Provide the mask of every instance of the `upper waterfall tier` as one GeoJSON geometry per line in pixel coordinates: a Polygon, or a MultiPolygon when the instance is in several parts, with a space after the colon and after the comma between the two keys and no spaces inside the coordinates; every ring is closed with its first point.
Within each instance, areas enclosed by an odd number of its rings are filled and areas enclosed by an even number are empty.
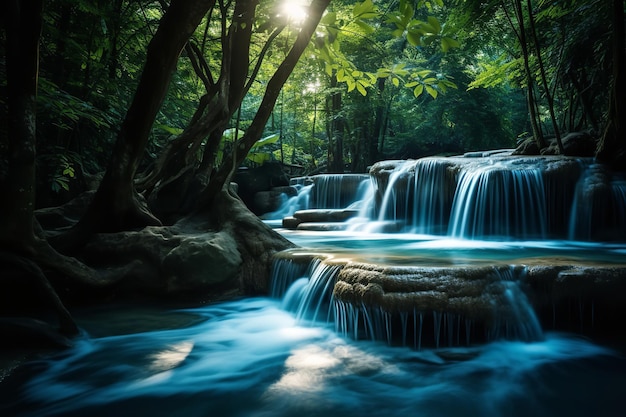
{"type": "Polygon", "coordinates": [[[602,166],[580,158],[491,156],[475,158],[462,157],[442,158],[433,157],[406,161],[385,161],[375,164],[370,171],[374,191],[370,200],[364,203],[373,220],[380,224],[394,223],[403,232],[439,235],[468,239],[536,240],[545,239],[626,241],[626,181],[602,166]]]}

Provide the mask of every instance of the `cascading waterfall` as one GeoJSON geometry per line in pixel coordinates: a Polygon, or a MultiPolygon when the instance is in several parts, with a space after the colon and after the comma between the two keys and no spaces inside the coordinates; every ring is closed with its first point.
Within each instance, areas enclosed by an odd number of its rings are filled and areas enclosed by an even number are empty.
{"type": "Polygon", "coordinates": [[[303,266],[295,267],[293,262],[286,258],[279,258],[274,265],[272,280],[273,294],[282,299],[283,308],[295,314],[299,320],[323,323],[334,323],[336,333],[358,340],[383,341],[390,345],[408,346],[418,350],[425,346],[450,346],[469,345],[477,341],[492,341],[500,339],[534,341],[543,339],[542,329],[530,303],[520,287],[520,278],[512,269],[494,270],[497,275],[497,290],[490,289],[494,312],[493,317],[483,323],[459,313],[431,310],[417,306],[410,311],[389,311],[379,306],[364,303],[356,304],[336,299],[332,293],[343,265],[314,258],[302,276],[303,266]]]}
{"type": "Polygon", "coordinates": [[[288,198],[283,193],[284,199],[279,209],[274,212],[264,214],[263,218],[267,220],[278,220],[291,215],[297,211],[307,209],[309,206],[310,195],[313,184],[304,185],[300,183],[295,183],[291,185],[297,189],[297,195],[288,198]]]}
{"type": "MultiPolygon", "coordinates": [[[[289,198],[285,195],[282,203],[276,211],[263,214],[263,220],[277,220],[292,216],[296,211],[312,209],[336,209],[353,208],[357,209],[362,207],[361,202],[366,201],[373,196],[370,177],[364,174],[326,174],[307,177],[298,177],[290,180],[290,186],[297,189],[297,194],[289,198]]],[[[363,213],[370,213],[370,207],[363,208],[363,213]]]]}
{"type": "Polygon", "coordinates": [[[473,239],[480,238],[533,239],[544,238],[547,232],[545,211],[546,207],[545,193],[540,168],[509,170],[497,165],[464,171],[461,175],[454,200],[448,234],[453,237],[473,239]]]}
{"type": "Polygon", "coordinates": [[[414,178],[413,191],[413,213],[411,227],[413,233],[430,234],[443,234],[447,227],[454,195],[455,187],[454,179],[449,172],[449,166],[435,159],[424,158],[417,161],[414,178]]]}
{"type": "Polygon", "coordinates": [[[319,259],[313,259],[307,269],[305,275],[300,275],[301,268],[295,268],[289,260],[280,259],[275,262],[272,282],[273,294],[280,297],[282,291],[282,304],[284,309],[295,314],[298,319],[322,322],[330,322],[334,321],[332,305],[332,292],[336,276],[341,266],[328,264],[319,259]],[[290,266],[284,267],[285,262],[290,266]],[[290,275],[295,271],[296,275],[290,275]]]}
{"type": "Polygon", "coordinates": [[[308,262],[297,262],[290,258],[279,257],[275,259],[272,266],[272,277],[270,284],[270,291],[269,293],[272,298],[282,299],[289,288],[297,279],[311,275],[310,270],[312,263],[308,262]]]}
{"type": "Polygon", "coordinates": [[[449,171],[449,166],[434,158],[425,158],[414,161],[406,161],[390,174],[387,186],[385,190],[377,220],[381,224],[388,222],[404,224],[403,229],[412,233],[433,234],[443,234],[447,229],[455,183],[449,171]]]}
{"type": "Polygon", "coordinates": [[[330,209],[336,209],[345,208],[357,200],[360,184],[365,181],[369,180],[369,176],[364,174],[326,174],[324,175],[318,175],[311,177],[314,183],[311,193],[309,208],[330,209]]]}
{"type": "Polygon", "coordinates": [[[344,229],[365,232],[397,232],[475,240],[530,240],[561,239],[589,241],[623,241],[626,234],[626,206],[625,197],[626,179],[610,172],[608,168],[584,158],[553,158],[549,157],[519,158],[501,155],[492,157],[457,157],[441,158],[433,157],[404,161],[384,161],[373,166],[369,176],[361,174],[334,174],[305,177],[309,184],[280,211],[284,218],[293,214],[295,210],[314,209],[329,210],[350,208],[359,212],[351,215],[344,229]]]}

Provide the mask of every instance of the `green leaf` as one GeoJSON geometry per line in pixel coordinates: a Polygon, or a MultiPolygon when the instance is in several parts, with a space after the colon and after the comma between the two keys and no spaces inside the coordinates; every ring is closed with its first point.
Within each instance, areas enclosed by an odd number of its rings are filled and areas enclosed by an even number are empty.
{"type": "Polygon", "coordinates": [[[404,32],[404,28],[398,28],[392,32],[392,36],[399,38],[403,36],[404,32]]]}
{"type": "Polygon", "coordinates": [[[272,153],[266,152],[256,152],[254,153],[250,153],[247,155],[247,159],[253,162],[258,164],[262,164],[271,160],[272,160],[272,153]]]}
{"type": "Polygon", "coordinates": [[[362,96],[366,96],[367,95],[367,91],[364,86],[359,80],[356,84],[356,87],[359,92],[362,96]]]}
{"type": "Polygon", "coordinates": [[[407,67],[405,63],[400,63],[398,64],[393,65],[392,69],[391,69],[394,75],[395,74],[401,76],[405,76],[409,74],[409,72],[403,68],[407,67]]]}
{"type": "Polygon", "coordinates": [[[381,68],[377,70],[376,76],[379,78],[385,78],[391,75],[391,70],[387,68],[381,68]]]}
{"type": "Polygon", "coordinates": [[[365,34],[371,34],[375,32],[375,28],[362,20],[356,20],[356,22],[355,22],[361,29],[365,34]]]}
{"type": "Polygon", "coordinates": [[[430,96],[434,99],[436,99],[438,94],[437,90],[429,85],[425,85],[426,90],[430,96]]]}
{"type": "Polygon", "coordinates": [[[422,84],[418,84],[414,90],[413,93],[416,98],[420,96],[423,93],[424,87],[422,84]]]}
{"type": "Polygon", "coordinates": [[[276,143],[280,138],[280,134],[276,133],[268,136],[259,140],[253,145],[251,149],[254,149],[259,147],[268,145],[276,143]]]}
{"type": "Polygon", "coordinates": [[[332,66],[327,62],[325,62],[325,71],[328,76],[332,76],[333,70],[332,66]]]}
{"type": "Polygon", "coordinates": [[[361,3],[357,3],[354,5],[353,12],[353,17],[357,18],[359,17],[363,17],[363,15],[368,14],[375,13],[375,7],[372,0],[366,0],[361,3]]]}
{"type": "Polygon", "coordinates": [[[235,135],[237,139],[241,138],[245,133],[245,131],[236,129],[234,128],[229,128],[224,131],[222,136],[224,139],[231,140],[231,141],[235,139],[235,135]]]}
{"type": "Polygon", "coordinates": [[[75,171],[73,167],[69,166],[62,171],[63,175],[66,175],[72,178],[74,178],[75,174],[75,171]]]}
{"type": "Polygon", "coordinates": [[[450,48],[455,48],[460,46],[459,42],[452,38],[448,37],[442,37],[441,41],[441,45],[443,52],[448,52],[450,48]]]}
{"type": "Polygon", "coordinates": [[[441,46],[443,53],[448,52],[450,46],[446,38],[445,37],[441,39],[441,46]]]}
{"type": "Polygon", "coordinates": [[[433,16],[428,16],[427,20],[428,20],[429,25],[434,29],[432,33],[438,34],[441,30],[441,26],[437,18],[433,16]]]}
{"type": "Polygon", "coordinates": [[[407,36],[406,37],[409,43],[414,46],[419,46],[421,45],[421,41],[422,33],[419,31],[412,30],[407,32],[407,36]]]}
{"type": "Polygon", "coordinates": [[[336,13],[334,12],[326,12],[320,21],[320,24],[325,25],[334,25],[336,22],[336,13]]]}
{"type": "Polygon", "coordinates": [[[184,129],[172,127],[164,124],[161,124],[157,126],[164,131],[173,135],[178,135],[182,133],[184,129]]]}
{"type": "Polygon", "coordinates": [[[400,82],[398,78],[397,77],[393,77],[392,79],[392,83],[395,87],[399,87],[400,82]]]}

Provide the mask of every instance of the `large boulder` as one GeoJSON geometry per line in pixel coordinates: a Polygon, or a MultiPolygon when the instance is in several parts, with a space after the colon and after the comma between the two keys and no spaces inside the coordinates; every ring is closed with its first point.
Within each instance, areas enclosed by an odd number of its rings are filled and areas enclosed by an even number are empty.
{"type": "Polygon", "coordinates": [[[165,282],[165,291],[169,293],[190,293],[210,289],[234,289],[238,287],[238,274],[242,261],[235,239],[227,233],[219,232],[217,233],[206,233],[190,235],[181,237],[179,244],[166,255],[162,261],[163,275],[165,282]]]}

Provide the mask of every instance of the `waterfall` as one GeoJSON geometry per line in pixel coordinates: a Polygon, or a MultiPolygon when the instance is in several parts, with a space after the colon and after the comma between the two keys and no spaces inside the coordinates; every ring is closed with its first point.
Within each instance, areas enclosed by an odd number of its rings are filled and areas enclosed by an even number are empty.
{"type": "Polygon", "coordinates": [[[290,258],[278,257],[274,259],[272,267],[272,277],[270,283],[270,295],[271,297],[280,299],[284,297],[287,291],[294,281],[305,276],[311,275],[308,271],[311,267],[310,263],[298,262],[290,258]]]}
{"type": "Polygon", "coordinates": [[[449,173],[449,165],[432,158],[425,158],[417,161],[414,178],[413,191],[414,195],[413,200],[412,220],[411,224],[413,233],[428,234],[443,234],[447,229],[454,195],[456,187],[456,179],[449,173]]]}
{"type": "Polygon", "coordinates": [[[345,208],[356,201],[360,184],[365,181],[369,181],[369,176],[365,174],[326,174],[324,175],[317,175],[310,178],[314,181],[314,186],[311,192],[310,206],[307,208],[330,209],[336,209],[345,208]]]}
{"type": "Polygon", "coordinates": [[[407,179],[414,168],[415,161],[407,161],[402,164],[389,175],[388,182],[383,194],[381,204],[378,213],[378,222],[383,222],[387,221],[396,222],[406,220],[406,211],[408,204],[409,192],[408,185],[409,183],[407,179]]]}
{"type": "Polygon", "coordinates": [[[264,214],[263,217],[266,220],[278,220],[292,215],[297,211],[307,209],[309,206],[310,195],[313,184],[305,185],[298,184],[293,186],[297,189],[297,195],[288,198],[283,194],[285,198],[279,209],[274,212],[264,214]]]}
{"type": "MultiPolygon", "coordinates": [[[[371,181],[369,176],[364,174],[328,174],[309,177],[298,177],[290,180],[290,186],[296,188],[298,195],[285,199],[277,210],[263,215],[263,220],[278,220],[292,216],[296,211],[311,209],[341,209],[349,207],[360,207],[360,201],[371,195],[371,181]]],[[[364,213],[368,213],[369,209],[365,206],[364,213]]]]}
{"type": "Polygon", "coordinates": [[[341,265],[333,265],[316,258],[311,261],[304,274],[301,274],[302,266],[294,267],[293,262],[288,259],[279,259],[275,261],[272,276],[272,295],[278,295],[282,293],[282,304],[284,309],[295,314],[298,319],[322,322],[334,322],[334,311],[332,307],[333,300],[332,293],[336,276],[341,269],[341,265]]]}
{"type": "Polygon", "coordinates": [[[537,168],[525,168],[512,170],[499,164],[465,171],[461,174],[454,200],[448,234],[454,237],[474,239],[478,238],[525,239],[545,238],[547,231],[545,194],[541,170],[537,168]]]}
{"type": "Polygon", "coordinates": [[[523,279],[518,270],[494,268],[493,281],[482,296],[489,297],[493,312],[486,318],[478,319],[459,312],[434,310],[418,305],[409,310],[399,311],[389,311],[379,306],[362,302],[349,302],[337,299],[333,295],[337,278],[343,265],[314,258],[306,268],[286,258],[278,258],[274,264],[272,279],[273,295],[281,297],[283,309],[293,313],[297,319],[322,324],[333,323],[338,334],[357,340],[383,341],[390,345],[408,346],[418,350],[425,346],[437,347],[467,345],[478,342],[505,339],[534,341],[543,339],[541,326],[530,303],[520,286],[523,279]]]}

